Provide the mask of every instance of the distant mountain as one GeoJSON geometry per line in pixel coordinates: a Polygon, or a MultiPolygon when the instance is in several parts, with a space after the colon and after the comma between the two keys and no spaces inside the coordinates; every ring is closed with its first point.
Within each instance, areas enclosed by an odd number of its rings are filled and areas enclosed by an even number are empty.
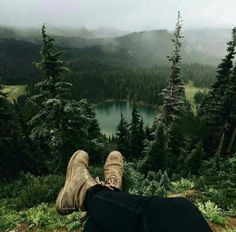
{"type": "Polygon", "coordinates": [[[221,58],[225,55],[226,51],[226,44],[231,38],[231,29],[221,28],[217,28],[219,29],[208,29],[188,30],[184,31],[184,34],[185,38],[195,49],[203,54],[221,58]]]}
{"type": "MultiPolygon", "coordinates": [[[[102,27],[98,29],[94,30],[87,30],[87,29],[83,27],[79,28],[75,28],[55,27],[50,27],[49,25],[48,30],[51,35],[55,36],[70,37],[79,37],[85,39],[106,38],[113,38],[121,36],[130,33],[126,31],[123,31],[107,28],[102,27]]],[[[41,29],[39,28],[16,28],[10,27],[0,26],[0,37],[3,38],[15,38],[31,40],[37,38],[37,39],[41,37],[41,29]]]]}
{"type": "MultiPolygon", "coordinates": [[[[120,52],[125,53],[129,56],[137,60],[138,63],[145,66],[167,64],[168,62],[167,56],[171,55],[172,49],[172,34],[166,30],[152,30],[154,31],[136,32],[132,33],[118,37],[114,38],[100,38],[86,39],[79,37],[74,37],[56,36],[55,38],[58,46],[69,48],[83,48],[97,46],[101,48],[104,53],[111,54],[119,53],[120,52]]],[[[192,63],[196,62],[204,64],[211,64],[215,65],[219,62],[221,57],[209,53],[208,55],[206,51],[204,52],[200,49],[195,44],[190,42],[186,39],[184,39],[183,44],[182,55],[184,63],[192,63]]]]}
{"type": "MultiPolygon", "coordinates": [[[[65,58],[70,64],[74,70],[81,66],[90,69],[95,66],[104,65],[114,67],[149,67],[153,66],[170,65],[167,56],[171,55],[172,49],[172,34],[166,30],[157,30],[131,33],[113,38],[97,38],[98,33],[88,31],[85,29],[72,30],[68,29],[54,29],[48,31],[50,31],[59,47],[66,51],[65,58]]],[[[27,80],[35,78],[36,73],[32,66],[32,62],[39,59],[39,53],[41,45],[41,34],[40,30],[32,29],[28,30],[0,27],[0,79],[2,77],[10,83],[23,83],[27,80]]],[[[183,63],[196,63],[216,65],[225,54],[226,42],[230,40],[230,30],[226,29],[202,30],[184,31],[184,37],[182,49],[182,53],[183,63]]],[[[100,35],[106,35],[101,32],[100,35]]]]}
{"type": "MultiPolygon", "coordinates": [[[[168,61],[166,57],[171,54],[172,46],[171,40],[172,34],[166,30],[155,30],[151,31],[137,32],[126,34],[126,32],[104,28],[96,30],[90,31],[84,28],[72,29],[74,28],[49,28],[48,30],[56,40],[57,45],[64,48],[84,48],[96,46],[100,47],[104,53],[116,53],[122,52],[135,59],[141,64],[145,65],[166,64],[168,61]]],[[[205,64],[218,64],[221,58],[224,56],[226,48],[226,42],[230,40],[231,33],[230,29],[202,29],[200,30],[185,30],[184,33],[183,47],[182,52],[183,62],[188,63],[198,62],[205,64]]],[[[41,44],[41,34],[40,29],[19,29],[0,27],[0,38],[14,39],[26,41],[37,44],[41,44]]]]}

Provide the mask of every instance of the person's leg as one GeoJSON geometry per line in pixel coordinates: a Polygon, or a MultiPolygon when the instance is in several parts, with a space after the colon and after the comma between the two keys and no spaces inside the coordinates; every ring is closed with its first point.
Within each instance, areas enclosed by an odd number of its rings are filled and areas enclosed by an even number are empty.
{"type": "Polygon", "coordinates": [[[181,198],[171,198],[145,197],[127,194],[115,191],[99,186],[95,186],[90,189],[87,194],[85,200],[85,208],[93,221],[105,232],[111,232],[109,231],[118,232],[136,232],[140,231],[151,232],[197,232],[211,232],[211,230],[206,222],[196,207],[192,203],[185,199],[181,198]]]}
{"type": "Polygon", "coordinates": [[[142,210],[143,220],[145,231],[162,231],[169,232],[173,231],[178,232],[210,232],[211,230],[207,223],[195,205],[188,200],[183,198],[159,198],[155,197],[146,202],[142,210]]]}
{"type": "Polygon", "coordinates": [[[138,232],[141,225],[140,215],[141,215],[138,209],[139,208],[139,203],[142,204],[143,200],[141,196],[134,196],[128,199],[127,197],[132,195],[121,193],[118,189],[112,190],[103,186],[95,186],[88,191],[85,198],[84,207],[88,214],[91,219],[101,228],[103,232],[109,231],[116,232],[131,232],[133,231],[138,232]]]}
{"type": "Polygon", "coordinates": [[[103,232],[99,227],[94,221],[91,217],[88,217],[88,218],[85,223],[84,227],[83,232],[103,232]]]}

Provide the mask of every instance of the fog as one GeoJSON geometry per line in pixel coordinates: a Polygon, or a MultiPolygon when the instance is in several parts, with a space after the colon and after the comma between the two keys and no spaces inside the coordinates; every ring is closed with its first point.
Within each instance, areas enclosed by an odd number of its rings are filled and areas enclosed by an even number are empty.
{"type": "Polygon", "coordinates": [[[182,15],[185,29],[206,28],[214,28],[221,27],[232,28],[236,23],[236,0],[0,0],[0,25],[4,25],[16,27],[39,27],[46,22],[49,26],[77,28],[78,27],[84,27],[88,29],[111,28],[126,31],[136,31],[158,29],[167,29],[172,30],[176,21],[177,11],[180,10],[182,15]]]}

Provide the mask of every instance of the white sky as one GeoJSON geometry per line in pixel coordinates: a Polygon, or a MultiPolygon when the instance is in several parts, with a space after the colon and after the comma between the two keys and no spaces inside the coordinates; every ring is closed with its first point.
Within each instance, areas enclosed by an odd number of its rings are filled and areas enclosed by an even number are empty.
{"type": "Polygon", "coordinates": [[[211,27],[209,28],[224,27],[231,28],[236,25],[236,0],[0,0],[0,25],[6,25],[18,27],[41,27],[42,23],[46,23],[50,26],[75,27],[85,27],[89,29],[93,29],[105,27],[131,31],[138,30],[142,30],[159,29],[163,28],[172,30],[175,24],[178,10],[180,10],[183,18],[184,29],[195,28],[202,28],[211,27]]]}

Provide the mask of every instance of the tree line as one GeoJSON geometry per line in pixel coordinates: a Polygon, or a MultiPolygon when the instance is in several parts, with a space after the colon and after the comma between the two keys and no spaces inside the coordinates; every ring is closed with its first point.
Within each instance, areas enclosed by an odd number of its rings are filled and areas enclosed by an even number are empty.
{"type": "MultiPolygon", "coordinates": [[[[14,102],[9,102],[5,94],[0,91],[0,173],[1,177],[12,177],[21,171],[27,171],[39,175],[51,173],[64,173],[68,161],[73,152],[78,149],[84,149],[90,153],[92,163],[98,164],[102,162],[108,152],[113,149],[118,149],[123,153],[127,160],[136,160],[138,168],[145,173],[150,170],[154,171],[165,170],[172,175],[178,173],[182,175],[198,175],[203,161],[214,158],[216,166],[220,159],[225,159],[235,154],[236,120],[236,66],[234,60],[236,41],[234,28],[232,32],[232,38],[229,43],[226,56],[219,65],[217,69],[216,81],[209,92],[204,94],[200,97],[197,115],[193,114],[190,103],[186,100],[184,90],[184,81],[181,75],[181,44],[182,36],[181,32],[182,26],[179,14],[173,39],[173,52],[168,58],[171,65],[168,79],[155,85],[145,76],[145,72],[137,73],[140,79],[136,77],[132,71],[126,76],[119,75],[125,82],[115,76],[113,80],[116,91],[112,87],[111,83],[107,80],[107,87],[118,94],[117,98],[128,97],[122,94],[128,84],[126,79],[133,78],[130,82],[135,85],[133,99],[138,100],[149,93],[153,95],[152,100],[158,106],[153,125],[144,128],[142,119],[137,110],[135,101],[133,106],[131,123],[129,125],[122,114],[117,129],[117,134],[111,139],[107,139],[101,132],[93,109],[86,99],[82,99],[78,94],[76,98],[74,93],[82,88],[86,91],[86,86],[91,87],[103,93],[103,85],[86,78],[80,88],[71,80],[73,73],[62,59],[63,51],[56,49],[54,39],[47,34],[45,26],[42,27],[42,46],[40,54],[40,61],[33,63],[40,76],[35,86],[29,85],[26,95],[20,97],[14,102]],[[150,86],[143,92],[144,86],[150,86]]],[[[108,74],[102,77],[105,81],[113,76],[108,74]]],[[[150,74],[154,70],[147,70],[150,74]]]]}
{"type": "MultiPolygon", "coordinates": [[[[161,101],[158,93],[167,86],[170,69],[168,65],[159,64],[154,66],[142,63],[134,57],[128,56],[126,50],[117,51],[113,53],[105,52],[100,46],[93,46],[82,48],[58,48],[65,51],[64,56],[65,62],[71,71],[64,74],[66,79],[72,83],[72,93],[74,98],[78,100],[82,98],[86,98],[90,101],[94,103],[110,98],[117,99],[127,99],[140,101],[152,104],[156,104],[161,101]]],[[[42,79],[37,71],[32,65],[32,61],[39,61],[38,54],[40,50],[40,45],[18,40],[8,39],[0,39],[0,51],[1,55],[0,64],[0,77],[4,85],[28,84],[28,90],[32,92],[36,83],[42,79]]],[[[215,81],[216,68],[210,65],[196,64],[191,64],[183,63],[181,66],[181,72],[182,80],[186,83],[192,81],[196,87],[210,87],[215,81]]]]}

